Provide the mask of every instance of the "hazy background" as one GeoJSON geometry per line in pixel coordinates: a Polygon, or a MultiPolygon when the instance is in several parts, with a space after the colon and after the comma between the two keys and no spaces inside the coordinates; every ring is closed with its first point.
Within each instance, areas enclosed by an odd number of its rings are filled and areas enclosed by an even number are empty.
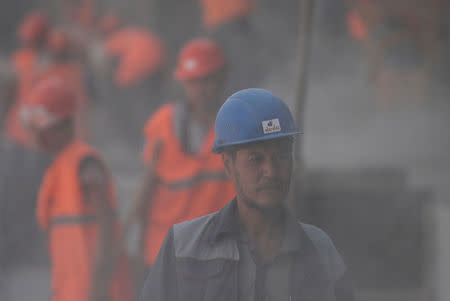
{"type": "MultiPolygon", "coordinates": [[[[438,38],[421,39],[423,62],[401,70],[397,63],[409,55],[408,50],[393,51],[392,60],[373,63],[371,50],[382,48],[381,40],[358,41],[349,34],[347,13],[357,5],[352,1],[338,0],[317,0],[314,7],[313,26],[306,99],[303,112],[298,114],[305,133],[301,145],[301,154],[306,172],[302,182],[302,210],[298,213],[304,220],[320,226],[328,232],[343,255],[356,283],[358,300],[450,300],[450,294],[450,191],[450,71],[449,8],[438,1],[384,1],[398,4],[395,16],[411,15],[419,36],[438,38]],[[416,67],[421,70],[421,83],[426,82],[426,90],[407,80],[416,67]],[[441,18],[437,25],[427,19],[436,20],[437,16],[441,18]],[[395,97],[388,97],[389,91],[396,91],[395,97]],[[438,4],[447,9],[435,11],[438,4]],[[374,68],[379,74],[374,78],[374,68]]],[[[294,108],[298,98],[300,0],[258,0],[250,18],[253,46],[251,54],[258,63],[249,67],[248,73],[258,79],[254,85],[269,89],[284,99],[294,108]]],[[[166,42],[169,57],[166,73],[168,87],[158,104],[171,101],[180,95],[178,88],[170,79],[179,49],[191,38],[210,34],[202,28],[200,7],[197,0],[103,0],[97,1],[99,14],[113,10],[128,24],[137,24],[150,28],[166,42]]],[[[141,171],[140,154],[142,142],[138,132],[134,144],[110,129],[116,121],[104,115],[102,108],[108,104],[108,93],[99,93],[96,89],[91,98],[100,98],[92,108],[92,143],[101,149],[112,169],[118,186],[122,211],[126,211],[141,171]]],[[[0,60],[5,60],[17,46],[15,34],[17,25],[26,12],[39,7],[61,23],[67,22],[57,7],[65,1],[7,0],[0,3],[0,60]]],[[[47,280],[34,272],[35,266],[18,257],[0,276],[0,291],[13,290],[26,295],[12,300],[27,300],[27,288],[35,285],[45,287],[47,280]],[[13,279],[16,270],[21,270],[19,279],[13,279]]],[[[13,232],[16,224],[32,224],[23,217],[33,215],[32,203],[15,211],[16,216],[0,211],[0,221],[3,231],[13,232]]],[[[230,39],[230,64],[236,66],[247,58],[239,55],[242,39],[230,39]]],[[[3,263],[10,261],[11,246],[2,241],[3,263]]],[[[27,237],[18,237],[12,245],[27,249],[27,237]]],[[[4,166],[12,163],[9,157],[1,156],[0,163],[4,166]]],[[[135,128],[141,128],[145,120],[135,120],[135,128]]],[[[133,239],[130,239],[130,254],[134,253],[133,239]]],[[[4,192],[0,198],[6,204],[8,197],[4,192]]],[[[2,178],[10,176],[3,172],[2,178]]]]}

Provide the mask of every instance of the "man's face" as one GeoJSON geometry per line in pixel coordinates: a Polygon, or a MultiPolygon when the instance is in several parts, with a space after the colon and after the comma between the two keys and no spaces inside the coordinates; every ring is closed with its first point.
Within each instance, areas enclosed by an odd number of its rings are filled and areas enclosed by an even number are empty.
{"type": "Polygon", "coordinates": [[[254,208],[263,212],[270,212],[270,210],[280,208],[288,193],[292,170],[292,140],[288,138],[281,138],[258,143],[250,144],[238,149],[234,155],[228,153],[224,153],[223,158],[227,173],[234,183],[236,188],[238,202],[243,202],[247,207],[254,208]]]}
{"type": "Polygon", "coordinates": [[[219,71],[219,72],[203,78],[190,80],[182,82],[182,83],[186,97],[186,100],[189,105],[196,107],[201,107],[206,110],[214,112],[219,105],[221,104],[217,102],[221,99],[221,95],[224,83],[224,71],[219,71]]]}
{"type": "Polygon", "coordinates": [[[64,121],[49,127],[45,128],[41,128],[30,126],[28,129],[37,147],[43,151],[51,153],[58,151],[66,137],[71,130],[71,120],[66,120],[64,121]]]}

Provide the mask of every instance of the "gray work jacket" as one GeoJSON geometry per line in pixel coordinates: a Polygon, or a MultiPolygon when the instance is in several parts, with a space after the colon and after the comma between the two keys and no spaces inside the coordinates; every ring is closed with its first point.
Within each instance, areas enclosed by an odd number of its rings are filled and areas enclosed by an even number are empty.
{"type": "MultiPolygon", "coordinates": [[[[174,225],[169,231],[166,237],[143,288],[140,301],[198,301],[202,300],[213,301],[238,301],[238,275],[239,253],[236,231],[241,231],[238,222],[236,200],[233,200],[220,211],[194,220],[174,225]]],[[[346,275],[346,268],[339,254],[328,236],[323,231],[316,227],[298,222],[298,234],[301,240],[301,247],[294,257],[290,280],[290,301],[354,301],[351,285],[346,275]]]]}

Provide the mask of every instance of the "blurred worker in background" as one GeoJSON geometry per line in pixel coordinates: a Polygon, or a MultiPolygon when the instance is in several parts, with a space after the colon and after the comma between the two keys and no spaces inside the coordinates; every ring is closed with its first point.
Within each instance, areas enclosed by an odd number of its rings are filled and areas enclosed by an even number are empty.
{"type": "MultiPolygon", "coordinates": [[[[108,74],[110,61],[107,50],[107,39],[123,27],[122,21],[118,14],[112,12],[108,12],[98,20],[95,30],[95,33],[89,43],[84,47],[85,61],[95,83],[106,81],[108,74]]],[[[102,95],[102,88],[99,88],[99,94],[102,95]]]]}
{"type": "Polygon", "coordinates": [[[53,162],[47,170],[40,189],[37,210],[37,218],[42,231],[48,234],[48,243],[52,269],[52,301],[84,301],[131,300],[130,287],[127,283],[126,267],[123,258],[118,270],[113,259],[113,251],[115,247],[115,237],[118,231],[115,213],[115,194],[112,178],[99,153],[76,137],[75,130],[75,117],[79,104],[75,91],[61,78],[53,77],[41,81],[33,89],[21,110],[22,120],[40,148],[54,156],[53,162]]]}
{"type": "Polygon", "coordinates": [[[368,63],[370,79],[374,82],[377,104],[381,109],[386,109],[393,104],[410,102],[415,103],[423,101],[428,98],[429,75],[433,66],[440,61],[440,38],[435,34],[439,32],[439,0],[434,0],[435,4],[431,5],[422,1],[407,2],[397,1],[381,1],[353,0],[351,4],[348,19],[349,32],[353,38],[362,42],[363,48],[368,63]]]}
{"type": "Polygon", "coordinates": [[[413,9],[409,9],[410,2],[406,5],[400,1],[384,1],[380,5],[381,16],[371,29],[372,44],[375,50],[374,65],[376,69],[375,76],[375,92],[378,106],[385,110],[394,103],[419,103],[427,100],[428,78],[432,59],[431,50],[432,46],[424,29],[430,25],[419,10],[420,4],[417,0],[413,9]]]}
{"type": "Polygon", "coordinates": [[[220,209],[234,194],[232,183],[227,178],[221,160],[210,152],[214,138],[213,124],[215,115],[222,102],[222,94],[226,76],[226,60],[220,48],[213,41],[206,39],[194,39],[186,44],[180,53],[174,76],[183,88],[184,98],[174,103],[164,105],[150,117],[144,129],[147,141],[143,154],[145,165],[145,173],[141,181],[130,215],[124,223],[128,226],[132,220],[137,218],[140,230],[139,249],[138,259],[146,267],[151,266],[167,232],[174,223],[194,218],[220,209]]]}
{"type": "Polygon", "coordinates": [[[20,121],[19,110],[34,83],[37,70],[48,59],[44,49],[49,26],[49,21],[45,15],[38,11],[32,11],[26,15],[18,27],[17,36],[20,44],[18,49],[12,53],[10,62],[1,72],[7,79],[1,83],[2,130],[5,134],[0,135],[0,241],[3,251],[0,255],[0,261],[4,268],[0,272],[5,282],[3,293],[6,295],[5,300],[24,300],[24,294],[28,293],[38,298],[48,298],[46,286],[48,260],[45,248],[45,239],[38,229],[37,223],[34,217],[38,188],[44,172],[50,161],[49,156],[37,150],[26,130],[20,121]],[[30,280],[31,275],[37,276],[38,280],[30,280]],[[27,288],[23,288],[25,283],[27,288]]]}
{"type": "Polygon", "coordinates": [[[249,16],[254,8],[254,0],[231,0],[227,1],[213,0],[199,0],[202,8],[203,22],[203,26],[208,30],[213,32],[221,29],[221,27],[230,26],[235,26],[238,31],[245,31],[249,29],[249,16]]]}
{"type": "Polygon", "coordinates": [[[88,84],[85,71],[80,61],[80,51],[76,48],[67,31],[62,28],[55,27],[49,31],[47,39],[47,46],[50,57],[49,63],[41,67],[36,76],[36,81],[40,81],[47,78],[58,77],[63,79],[67,84],[71,85],[71,88],[75,93],[77,100],[79,112],[76,115],[76,122],[77,136],[86,138],[89,126],[88,122],[89,102],[88,104],[89,93],[88,84]]]}
{"type": "Polygon", "coordinates": [[[111,60],[110,65],[108,95],[103,98],[108,101],[107,106],[111,113],[111,117],[117,127],[116,133],[119,132],[126,143],[133,145],[143,145],[139,133],[146,119],[162,102],[164,87],[164,69],[167,57],[166,48],[162,40],[154,33],[144,28],[133,26],[121,28],[110,35],[105,43],[106,52],[111,60]]]}
{"type": "Polygon", "coordinates": [[[207,32],[220,46],[223,50],[230,63],[228,65],[229,79],[225,88],[226,93],[244,88],[250,86],[256,86],[259,82],[261,75],[258,71],[263,64],[258,64],[261,60],[260,58],[265,49],[262,46],[259,38],[251,23],[251,15],[255,9],[255,0],[230,0],[226,1],[218,0],[199,0],[202,9],[203,17],[203,25],[207,32]]]}
{"type": "Polygon", "coordinates": [[[6,131],[9,138],[16,143],[25,146],[29,146],[30,144],[26,131],[20,121],[18,114],[21,103],[32,86],[35,78],[35,72],[41,63],[46,61],[45,49],[48,30],[49,30],[49,22],[46,16],[42,13],[38,11],[33,11],[25,16],[17,31],[18,38],[21,43],[21,47],[12,54],[11,59],[11,63],[16,73],[16,82],[15,87],[16,93],[14,101],[11,105],[7,119],[6,126],[6,131]]]}
{"type": "Polygon", "coordinates": [[[219,110],[215,123],[216,136],[212,150],[223,162],[227,175],[231,178],[237,194],[229,198],[229,203],[221,210],[194,220],[174,225],[169,231],[147,279],[141,297],[140,301],[209,300],[295,300],[350,301],[354,300],[351,286],[347,278],[347,270],[339,254],[327,234],[315,226],[300,223],[283,205],[289,190],[293,165],[293,137],[299,134],[288,107],[279,99],[268,91],[260,89],[247,89],[233,94],[219,110]]]}

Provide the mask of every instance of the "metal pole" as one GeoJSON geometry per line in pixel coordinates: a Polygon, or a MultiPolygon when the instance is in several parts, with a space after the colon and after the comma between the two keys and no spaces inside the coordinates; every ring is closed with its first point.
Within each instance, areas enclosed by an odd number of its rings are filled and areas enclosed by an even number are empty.
{"type": "MultiPolygon", "coordinates": [[[[304,127],[304,117],[309,71],[308,73],[308,68],[310,60],[311,46],[313,28],[314,6],[314,0],[300,0],[299,44],[298,74],[296,90],[295,96],[296,95],[294,107],[294,116],[297,125],[302,131],[304,127]]],[[[302,135],[296,138],[294,150],[296,162],[293,181],[294,184],[290,207],[297,216],[306,209],[303,198],[305,185],[305,168],[302,147],[302,135]]]]}

